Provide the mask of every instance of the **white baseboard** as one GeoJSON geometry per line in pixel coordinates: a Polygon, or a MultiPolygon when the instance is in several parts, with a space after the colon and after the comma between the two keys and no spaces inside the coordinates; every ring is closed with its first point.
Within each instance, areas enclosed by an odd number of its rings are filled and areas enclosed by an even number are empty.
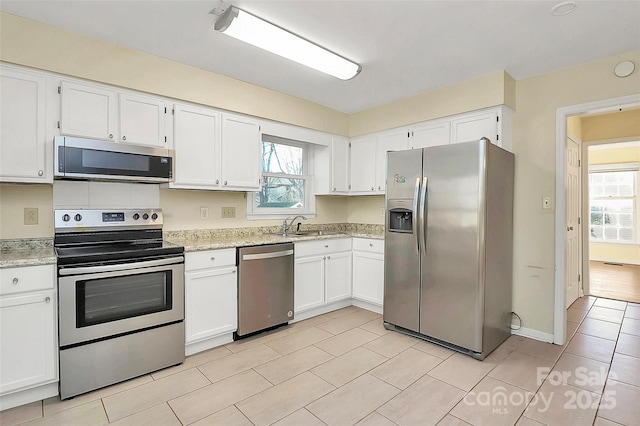
{"type": "Polygon", "coordinates": [[[547,333],[532,329],[522,327],[517,330],[512,330],[511,333],[517,335],[548,343],[553,343],[554,339],[554,335],[551,333],[547,333]]]}
{"type": "Polygon", "coordinates": [[[21,391],[0,396],[0,411],[12,408],[37,401],[56,396],[59,394],[58,387],[59,382],[57,380],[56,382],[21,391]]]}
{"type": "Polygon", "coordinates": [[[353,299],[352,301],[352,305],[358,307],[371,311],[376,313],[381,314],[383,313],[383,307],[380,305],[361,300],[357,299],[353,299]]]}
{"type": "Polygon", "coordinates": [[[339,309],[347,307],[352,305],[352,299],[346,299],[340,301],[314,308],[301,312],[296,312],[294,316],[294,320],[289,323],[294,323],[320,315],[339,309]]]}
{"type": "Polygon", "coordinates": [[[186,344],[185,349],[185,355],[188,356],[217,347],[229,343],[233,342],[233,333],[228,333],[208,339],[192,343],[186,344]]]}

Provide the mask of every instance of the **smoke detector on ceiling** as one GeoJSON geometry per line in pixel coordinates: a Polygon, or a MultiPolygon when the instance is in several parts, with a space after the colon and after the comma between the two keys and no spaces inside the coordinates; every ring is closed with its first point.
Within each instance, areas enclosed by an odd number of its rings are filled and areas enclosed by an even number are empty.
{"type": "Polygon", "coordinates": [[[634,62],[627,60],[619,62],[615,67],[614,70],[615,75],[622,78],[630,75],[634,72],[635,66],[634,62]]]}
{"type": "Polygon", "coordinates": [[[566,1],[558,4],[553,7],[551,11],[552,15],[557,16],[561,16],[569,14],[573,12],[577,7],[577,3],[574,1],[566,1]]]}

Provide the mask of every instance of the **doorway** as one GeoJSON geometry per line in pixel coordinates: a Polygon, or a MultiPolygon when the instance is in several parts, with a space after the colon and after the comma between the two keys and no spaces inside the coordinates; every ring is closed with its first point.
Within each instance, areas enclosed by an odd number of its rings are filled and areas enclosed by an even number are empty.
{"type": "MultiPolygon", "coordinates": [[[[600,101],[560,108],[556,109],[556,189],[555,234],[555,257],[554,290],[554,324],[553,343],[561,345],[565,343],[566,329],[567,273],[567,231],[567,201],[566,197],[567,161],[566,155],[568,131],[567,122],[569,117],[587,114],[601,114],[614,111],[620,108],[635,107],[640,105],[640,95],[630,95],[625,97],[609,99],[600,101]]],[[[588,227],[583,226],[581,234],[584,248],[584,242],[588,240],[588,235],[584,235],[588,227]]],[[[584,273],[589,269],[584,267],[584,262],[589,258],[584,254],[581,268],[584,273]]],[[[588,277],[583,274],[581,282],[586,283],[588,277]]],[[[583,160],[587,150],[583,150],[583,160]]],[[[586,217],[583,207],[582,217],[586,217]]]]}

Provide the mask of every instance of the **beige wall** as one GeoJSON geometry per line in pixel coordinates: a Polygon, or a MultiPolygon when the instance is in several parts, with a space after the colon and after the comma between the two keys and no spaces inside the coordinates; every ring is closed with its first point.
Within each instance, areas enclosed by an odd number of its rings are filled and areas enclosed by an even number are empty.
{"type": "Polygon", "coordinates": [[[515,80],[503,70],[492,73],[419,95],[350,115],[350,136],[356,136],[437,118],[504,104],[515,110],[516,88],[515,80]]]}
{"type": "Polygon", "coordinates": [[[384,218],[385,197],[382,195],[372,195],[368,196],[364,196],[350,197],[348,200],[348,223],[384,224],[384,218]]]}
{"type": "Polygon", "coordinates": [[[636,94],[640,93],[640,72],[635,73],[626,79],[614,76],[613,69],[620,60],[631,60],[640,64],[640,51],[634,51],[517,82],[516,101],[517,107],[513,122],[513,150],[516,156],[514,213],[514,287],[513,310],[522,317],[524,327],[549,333],[553,331],[555,249],[554,244],[554,211],[541,209],[542,196],[555,196],[556,128],[556,108],[636,94]]]}
{"type": "MultiPolygon", "coordinates": [[[[640,137],[640,109],[633,109],[633,110],[618,112],[596,116],[585,117],[581,119],[581,123],[583,135],[582,136],[583,142],[607,140],[621,138],[640,137]]],[[[635,91],[640,93],[640,87],[635,91]]]]}
{"type": "Polygon", "coordinates": [[[99,40],[5,13],[0,11],[0,60],[17,64],[64,74],[220,108],[337,134],[348,135],[348,115],[317,104],[217,74],[99,40]]]}
{"type": "MultiPolygon", "coordinates": [[[[640,264],[640,247],[637,245],[628,245],[597,243],[589,242],[589,256],[591,260],[612,261],[621,263],[640,264]]],[[[612,164],[634,162],[640,163],[640,146],[628,147],[606,149],[590,150],[588,155],[589,165],[604,164],[612,164]]],[[[613,132],[619,127],[612,125],[616,122],[614,119],[610,128],[613,132]]],[[[640,139],[640,131],[636,134],[640,139]]],[[[635,119],[632,114],[629,119],[635,119]]],[[[603,135],[610,135],[611,133],[603,133],[603,135]]]]}
{"type": "Polygon", "coordinates": [[[50,185],[28,185],[0,184],[0,239],[35,238],[47,238],[53,236],[53,187],[50,185]],[[24,208],[38,208],[38,225],[24,225],[24,208]]]}

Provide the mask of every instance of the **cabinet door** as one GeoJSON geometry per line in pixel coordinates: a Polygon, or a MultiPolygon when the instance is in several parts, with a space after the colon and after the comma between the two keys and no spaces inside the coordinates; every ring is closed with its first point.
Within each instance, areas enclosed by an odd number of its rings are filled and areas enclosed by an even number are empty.
{"type": "Polygon", "coordinates": [[[408,137],[407,130],[403,129],[378,135],[376,139],[376,191],[383,193],[386,191],[387,151],[393,151],[406,150],[408,137]]]}
{"type": "Polygon", "coordinates": [[[61,86],[61,112],[60,133],[64,135],[109,140],[115,140],[116,136],[117,100],[116,92],[98,87],[62,81],[61,86]]]}
{"type": "Polygon", "coordinates": [[[294,285],[294,312],[298,313],[324,304],[324,283],[325,277],[323,256],[314,256],[295,260],[294,285]]]}
{"type": "Polygon", "coordinates": [[[46,156],[45,88],[46,81],[43,77],[2,68],[0,72],[0,115],[2,122],[0,129],[0,181],[19,182],[46,182],[51,177],[47,175],[45,166],[46,156]]]}
{"type": "Polygon", "coordinates": [[[347,139],[338,138],[334,138],[332,142],[331,151],[331,193],[347,193],[349,189],[349,145],[347,139]]]}
{"type": "Polygon", "coordinates": [[[218,187],[220,182],[219,164],[220,120],[220,114],[210,109],[193,107],[185,105],[175,105],[174,128],[175,168],[175,180],[170,186],[199,188],[218,187]]]}
{"type": "Polygon", "coordinates": [[[367,302],[382,306],[383,302],[384,280],[384,254],[353,251],[353,297],[367,302]]]}
{"type": "Polygon", "coordinates": [[[0,395],[13,391],[57,380],[57,357],[58,347],[56,337],[56,291],[46,291],[44,292],[28,293],[17,296],[7,296],[0,299],[0,395]]]}
{"type": "Polygon", "coordinates": [[[450,121],[438,121],[440,122],[426,123],[415,127],[411,132],[411,137],[410,144],[412,149],[422,148],[435,146],[446,145],[450,143],[450,121]]]}
{"type": "Polygon", "coordinates": [[[498,113],[494,111],[478,114],[466,115],[451,121],[451,143],[458,143],[478,140],[486,136],[491,142],[495,144],[498,138],[497,133],[498,113]]]}
{"type": "Polygon", "coordinates": [[[351,140],[350,156],[350,192],[359,192],[374,193],[376,184],[376,145],[374,136],[366,136],[368,137],[358,138],[351,140]]]}
{"type": "Polygon", "coordinates": [[[326,265],[325,286],[326,290],[325,299],[325,303],[329,303],[345,299],[350,298],[352,293],[352,287],[351,278],[352,274],[351,265],[352,257],[350,252],[345,252],[341,253],[334,253],[326,255],[326,265]]]}
{"type": "Polygon", "coordinates": [[[222,188],[237,189],[249,191],[260,189],[261,163],[261,138],[258,122],[247,118],[222,114],[222,155],[221,180],[222,188]]]}
{"type": "Polygon", "coordinates": [[[185,334],[186,344],[237,330],[237,271],[235,267],[215,269],[185,274],[185,334]]]}
{"type": "Polygon", "coordinates": [[[165,117],[166,113],[164,101],[152,97],[132,94],[120,94],[119,98],[120,124],[120,131],[119,136],[120,142],[124,143],[142,145],[166,148],[165,117]]]}

